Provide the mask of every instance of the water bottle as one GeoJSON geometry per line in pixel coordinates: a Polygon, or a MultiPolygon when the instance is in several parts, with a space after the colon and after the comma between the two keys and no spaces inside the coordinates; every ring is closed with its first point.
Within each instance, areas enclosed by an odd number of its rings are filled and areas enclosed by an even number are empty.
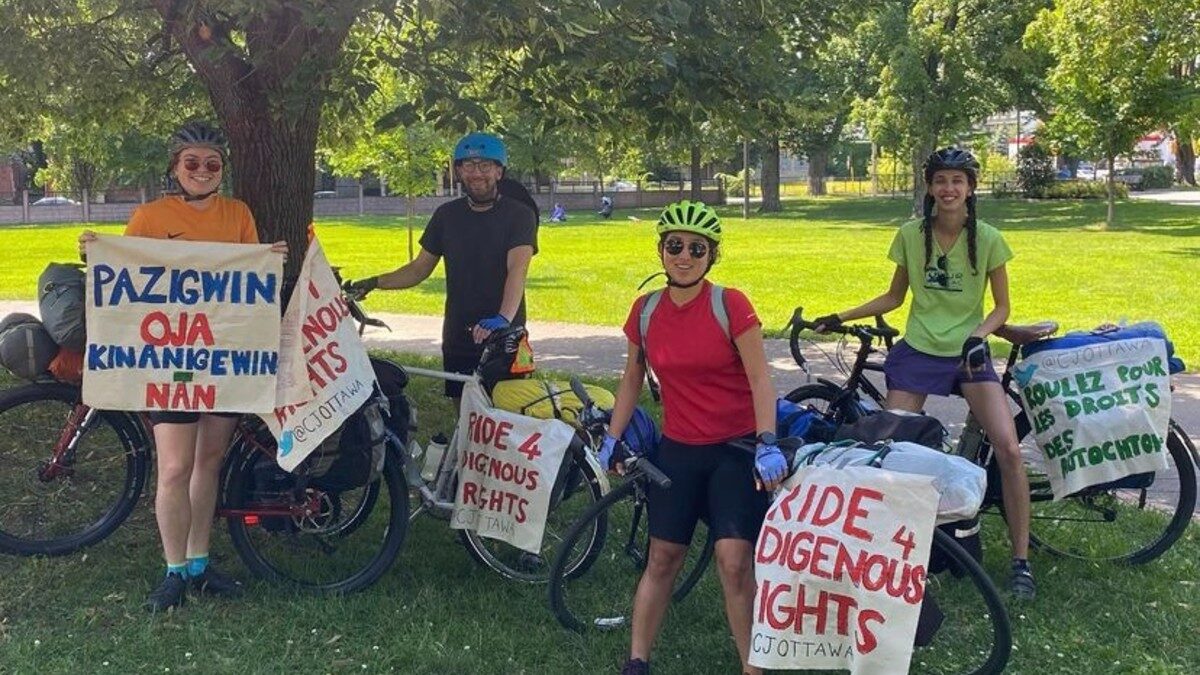
{"type": "Polygon", "coordinates": [[[973,462],[977,461],[979,450],[983,441],[983,431],[973,413],[969,412],[962,432],[960,436],[956,454],[973,462]]]}
{"type": "Polygon", "coordinates": [[[447,440],[443,434],[439,433],[431,437],[424,454],[424,462],[421,474],[422,478],[427,482],[433,481],[436,477],[439,466],[447,448],[447,440]]]}

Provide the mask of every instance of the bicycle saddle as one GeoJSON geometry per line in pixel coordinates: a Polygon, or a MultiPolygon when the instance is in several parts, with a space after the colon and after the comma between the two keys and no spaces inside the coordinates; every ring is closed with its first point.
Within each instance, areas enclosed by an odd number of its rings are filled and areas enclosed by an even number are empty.
{"type": "Polygon", "coordinates": [[[1021,346],[1045,338],[1058,331],[1058,323],[1051,320],[1034,324],[1022,325],[1012,325],[1006,324],[995,331],[995,335],[1016,345],[1021,346]]]}

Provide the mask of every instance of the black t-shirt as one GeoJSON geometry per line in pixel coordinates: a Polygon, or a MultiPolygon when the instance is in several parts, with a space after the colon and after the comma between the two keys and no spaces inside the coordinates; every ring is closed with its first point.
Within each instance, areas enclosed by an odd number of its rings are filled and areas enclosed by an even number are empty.
{"type": "MultiPolygon", "coordinates": [[[[519,246],[530,245],[537,253],[537,222],[534,213],[526,206],[513,199],[501,196],[490,210],[480,212],[471,210],[465,197],[444,204],[435,211],[424,231],[419,243],[426,250],[445,259],[446,297],[443,330],[443,351],[450,353],[478,353],[481,348],[472,341],[468,328],[483,319],[499,312],[507,274],[507,257],[510,250],[519,246]]],[[[512,323],[519,326],[525,323],[525,301],[524,296],[512,323]]]]}

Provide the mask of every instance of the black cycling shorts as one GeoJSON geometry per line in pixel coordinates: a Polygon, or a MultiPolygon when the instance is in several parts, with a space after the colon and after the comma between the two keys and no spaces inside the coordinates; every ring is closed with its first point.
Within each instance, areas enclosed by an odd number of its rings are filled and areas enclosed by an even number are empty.
{"type": "MultiPolygon", "coordinates": [[[[197,412],[177,411],[154,411],[147,413],[148,417],[152,424],[170,423],[171,424],[184,424],[197,423],[201,414],[197,412]]],[[[203,413],[223,417],[239,418],[243,413],[220,412],[215,413],[203,413]]]]}
{"type": "Polygon", "coordinates": [[[648,490],[648,523],[651,536],[678,544],[690,544],[698,520],[703,518],[717,539],[739,539],[755,542],[769,506],[769,494],[755,489],[753,470],[753,455],[724,443],[709,445],[686,445],[663,436],[655,463],[673,482],[666,490],[651,484],[648,490]]]}

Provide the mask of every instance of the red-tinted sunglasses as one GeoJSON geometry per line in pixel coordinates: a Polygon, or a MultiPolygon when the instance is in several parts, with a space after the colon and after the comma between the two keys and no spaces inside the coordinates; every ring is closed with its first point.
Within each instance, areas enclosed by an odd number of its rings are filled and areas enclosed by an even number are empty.
{"type": "MultiPolygon", "coordinates": [[[[204,161],[203,165],[206,170],[211,173],[216,173],[222,171],[223,167],[223,162],[219,159],[211,158],[204,161]]],[[[188,157],[183,160],[183,165],[186,170],[191,171],[196,171],[201,167],[201,163],[199,159],[192,157],[188,157]]]]}

